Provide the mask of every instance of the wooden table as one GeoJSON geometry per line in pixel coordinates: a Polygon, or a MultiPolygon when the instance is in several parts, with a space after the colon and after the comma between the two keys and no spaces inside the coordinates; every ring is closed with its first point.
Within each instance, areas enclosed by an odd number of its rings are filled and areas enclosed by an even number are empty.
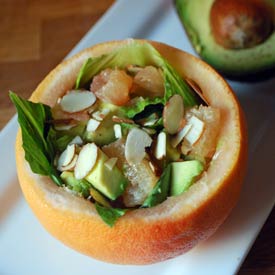
{"type": "MultiPolygon", "coordinates": [[[[61,61],[87,31],[101,16],[108,9],[114,0],[84,0],[80,1],[70,0],[53,0],[41,1],[33,0],[26,1],[16,0],[0,0],[0,110],[0,129],[2,129],[16,111],[8,98],[8,91],[12,90],[27,99],[39,82],[43,79],[45,75],[61,61]]],[[[274,244],[275,232],[275,211],[273,210],[240,270],[239,275],[268,275],[275,274],[275,248],[274,244]]]]}

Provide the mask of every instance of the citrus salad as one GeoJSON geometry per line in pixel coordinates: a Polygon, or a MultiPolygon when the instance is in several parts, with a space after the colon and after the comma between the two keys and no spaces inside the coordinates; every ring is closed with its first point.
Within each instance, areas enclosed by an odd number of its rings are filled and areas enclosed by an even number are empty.
{"type": "Polygon", "coordinates": [[[220,124],[220,110],[210,106],[199,87],[190,79],[184,79],[176,71],[158,52],[150,43],[131,42],[109,53],[87,59],[79,72],[74,86],[58,99],[54,106],[50,107],[41,103],[34,103],[20,98],[13,93],[9,94],[18,111],[18,119],[21,127],[25,157],[34,173],[49,176],[59,186],[94,203],[98,213],[105,223],[112,227],[117,219],[133,209],[151,207],[161,203],[170,196],[179,196],[197,181],[207,169],[216,150],[220,124]]]}

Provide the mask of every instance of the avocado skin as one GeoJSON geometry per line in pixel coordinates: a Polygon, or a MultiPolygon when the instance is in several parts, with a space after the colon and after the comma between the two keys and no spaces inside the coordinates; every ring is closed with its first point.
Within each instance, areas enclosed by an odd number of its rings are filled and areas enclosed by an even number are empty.
{"type": "MultiPolygon", "coordinates": [[[[209,21],[209,15],[212,4],[214,0],[195,1],[185,0],[174,0],[174,1],[179,18],[182,23],[186,33],[190,40],[195,51],[208,63],[221,73],[227,78],[233,80],[237,80],[243,82],[256,82],[265,80],[275,76],[275,32],[272,33],[269,38],[259,45],[248,49],[234,50],[226,49],[216,43],[211,33],[209,21]],[[196,16],[196,12],[200,12],[201,16],[196,16]]],[[[266,0],[274,10],[275,13],[275,5],[273,1],[266,0]]]]}

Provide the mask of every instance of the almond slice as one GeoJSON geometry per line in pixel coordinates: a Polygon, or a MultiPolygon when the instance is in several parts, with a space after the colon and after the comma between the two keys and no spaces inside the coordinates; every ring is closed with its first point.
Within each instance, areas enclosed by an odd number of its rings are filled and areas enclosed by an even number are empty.
{"type": "Polygon", "coordinates": [[[200,138],[204,130],[205,123],[201,120],[197,118],[197,117],[193,115],[188,122],[188,124],[191,124],[192,126],[191,128],[186,135],[185,138],[190,144],[190,145],[194,145],[200,138]]]}
{"type": "Polygon", "coordinates": [[[70,90],[67,94],[63,96],[60,102],[61,109],[66,112],[72,113],[81,111],[91,106],[95,103],[96,99],[95,95],[92,92],[88,91],[70,90]]]}
{"type": "Polygon", "coordinates": [[[160,119],[156,118],[158,119],[153,119],[148,121],[143,124],[143,126],[152,126],[160,119]]]}
{"type": "Polygon", "coordinates": [[[159,133],[159,134],[157,138],[155,151],[155,155],[156,159],[160,160],[164,157],[166,156],[166,134],[163,132],[159,133]]]}
{"type": "Polygon", "coordinates": [[[112,170],[115,165],[116,165],[118,158],[114,157],[113,158],[109,158],[108,160],[104,162],[104,165],[110,170],[112,170]]]}
{"type": "Polygon", "coordinates": [[[172,147],[174,148],[178,147],[177,146],[183,139],[190,130],[192,126],[191,124],[188,124],[184,126],[177,134],[177,135],[172,138],[171,143],[172,147]]]}
{"type": "Polygon", "coordinates": [[[66,149],[62,152],[57,162],[57,169],[60,170],[62,166],[67,166],[72,160],[74,156],[76,151],[76,147],[75,144],[70,144],[72,145],[68,145],[66,149]]]}
{"type": "Polygon", "coordinates": [[[126,140],[125,149],[125,157],[128,163],[131,164],[136,164],[141,162],[145,156],[146,155],[145,148],[150,146],[152,142],[152,138],[144,131],[140,129],[136,128],[132,128],[129,132],[129,133],[126,140]]]}
{"type": "Polygon", "coordinates": [[[209,105],[209,104],[207,100],[203,94],[203,93],[201,89],[198,84],[191,79],[187,78],[185,78],[185,80],[187,83],[195,92],[202,100],[208,107],[209,105]]]}
{"type": "Polygon", "coordinates": [[[96,120],[92,118],[90,119],[89,120],[87,124],[86,130],[89,132],[94,132],[99,126],[101,122],[96,120]]]}
{"type": "Polygon", "coordinates": [[[102,109],[104,110],[94,112],[93,114],[92,112],[92,117],[97,120],[100,121],[101,121],[109,114],[110,110],[108,109],[102,109]]]}
{"type": "Polygon", "coordinates": [[[132,120],[127,118],[117,117],[119,116],[113,116],[112,118],[112,122],[113,121],[117,123],[125,123],[134,124],[136,123],[132,120]]]}
{"type": "Polygon", "coordinates": [[[154,165],[150,160],[149,162],[149,166],[153,173],[155,173],[155,169],[156,170],[154,165]]]}
{"type": "Polygon", "coordinates": [[[61,166],[60,169],[60,171],[73,171],[73,170],[75,167],[78,157],[78,156],[79,155],[75,154],[72,160],[69,164],[65,166],[61,166]]]}
{"type": "Polygon", "coordinates": [[[115,124],[113,128],[114,128],[115,137],[118,139],[122,137],[122,134],[121,125],[117,124],[115,124]]]}
{"type": "Polygon", "coordinates": [[[75,136],[71,141],[69,144],[70,146],[71,144],[82,145],[83,143],[83,141],[81,137],[79,136],[75,136]]]}
{"type": "Polygon", "coordinates": [[[148,128],[142,127],[142,131],[143,130],[150,135],[154,135],[156,132],[156,130],[152,128],[148,128]]]}
{"type": "Polygon", "coordinates": [[[184,109],[183,100],[181,96],[177,94],[175,94],[168,100],[163,110],[163,121],[164,127],[169,134],[176,134],[180,129],[181,124],[182,126],[182,120],[184,113],[184,109]]]}
{"type": "Polygon", "coordinates": [[[98,149],[96,145],[93,143],[89,143],[85,145],[82,148],[80,152],[75,166],[74,173],[76,179],[82,179],[87,176],[94,166],[96,162],[98,153],[98,149]]]}

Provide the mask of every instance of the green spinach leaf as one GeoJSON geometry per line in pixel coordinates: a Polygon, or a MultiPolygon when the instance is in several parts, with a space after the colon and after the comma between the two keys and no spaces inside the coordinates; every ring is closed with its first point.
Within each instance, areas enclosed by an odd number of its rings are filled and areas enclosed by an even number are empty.
{"type": "Polygon", "coordinates": [[[20,125],[22,133],[23,148],[25,152],[25,158],[28,162],[33,172],[37,174],[50,176],[54,181],[59,186],[63,184],[56,169],[55,169],[53,165],[54,155],[54,147],[48,138],[48,134],[50,129],[46,122],[52,119],[50,107],[41,103],[34,103],[27,100],[21,98],[14,93],[10,92],[10,97],[15,106],[17,110],[18,116],[18,121],[20,125]]]}
{"type": "Polygon", "coordinates": [[[141,207],[152,207],[163,202],[167,197],[169,192],[171,175],[171,164],[168,164],[164,170],[159,180],[156,185],[151,192],[144,202],[141,207]]]}
{"type": "Polygon", "coordinates": [[[106,207],[102,206],[96,202],[95,205],[97,211],[100,216],[105,223],[111,227],[113,227],[116,221],[127,212],[127,209],[113,208],[106,207]]]}

